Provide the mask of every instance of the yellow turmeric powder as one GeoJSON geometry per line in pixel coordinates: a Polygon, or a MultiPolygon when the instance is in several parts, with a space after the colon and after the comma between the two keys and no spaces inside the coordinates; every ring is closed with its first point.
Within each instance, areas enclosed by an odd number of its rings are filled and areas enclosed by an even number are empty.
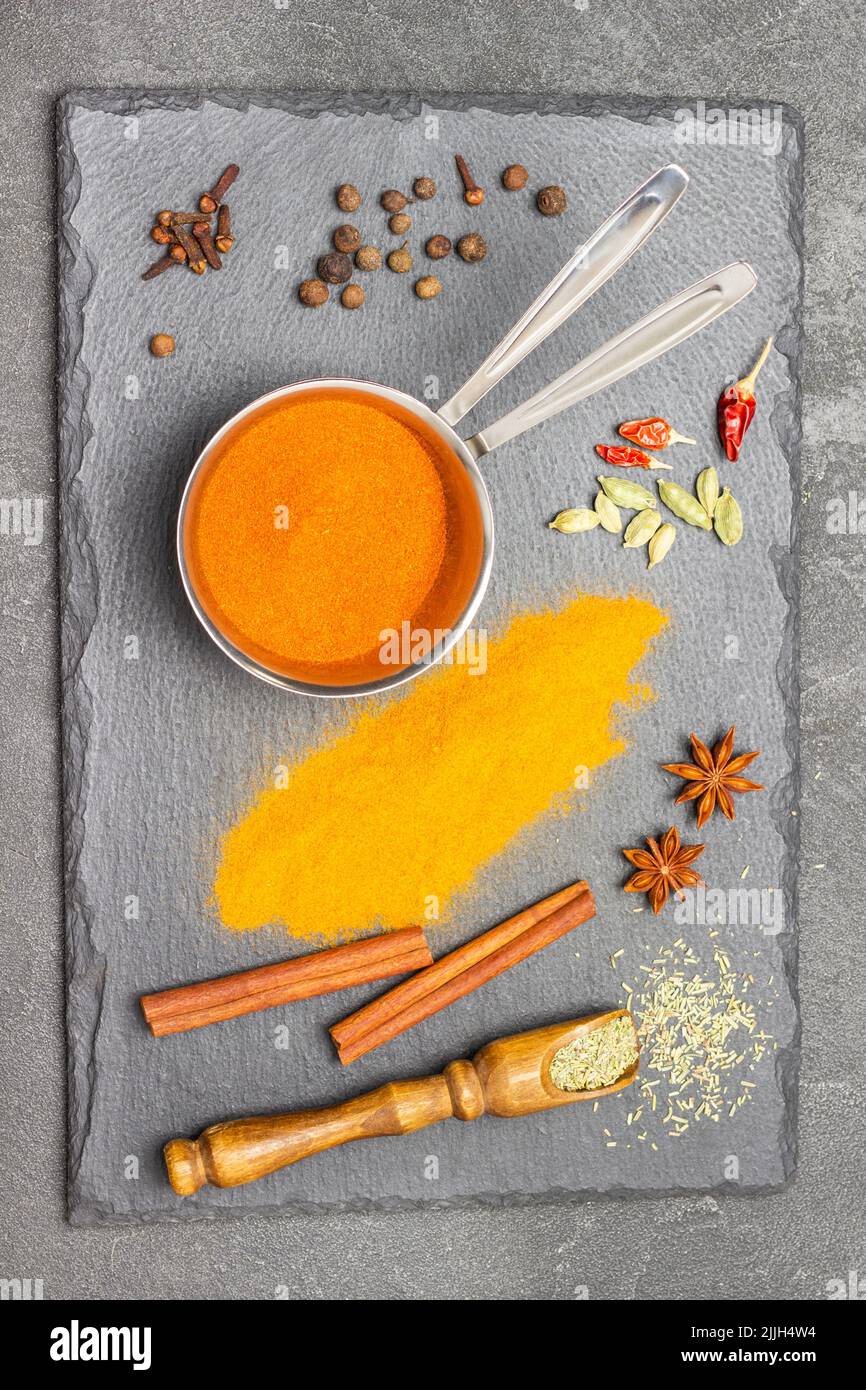
{"type": "Polygon", "coordinates": [[[474,674],[472,666],[452,664],[424,676],[403,695],[384,705],[368,702],[347,729],[298,761],[284,787],[268,787],[225,836],[215,881],[215,898],[223,923],[237,931],[283,923],[294,937],[333,940],[377,926],[389,930],[424,920],[425,900],[435,895],[441,907],[469,885],[480,867],[505,850],[519,832],[550,810],[567,810],[577,768],[595,769],[624,752],[625,740],[613,727],[616,706],[646,696],[629,683],[629,674],[668,620],[655,606],[639,597],[576,596],[557,611],[520,613],[487,649],[487,671],[474,674]]]}
{"type": "MultiPolygon", "coordinates": [[[[469,478],[459,461],[429,427],[400,407],[351,390],[332,389],[281,397],[240,421],[216,448],[191,493],[185,545],[191,581],[208,616],[236,647],[270,669],[310,682],[339,685],[383,678],[380,650],[383,632],[399,630],[404,622],[420,630],[449,629],[463,613],[480,570],[483,544],[481,513],[469,478]]],[[[388,675],[410,663],[389,664],[388,675]]]]}

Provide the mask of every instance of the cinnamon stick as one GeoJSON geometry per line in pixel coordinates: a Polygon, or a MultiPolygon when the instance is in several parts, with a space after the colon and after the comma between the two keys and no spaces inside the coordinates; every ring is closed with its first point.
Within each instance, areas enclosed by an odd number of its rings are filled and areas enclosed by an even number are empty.
{"type": "Polygon", "coordinates": [[[140,1002],[145,1019],[154,1037],[184,1031],[278,1005],[334,992],[354,985],[420,969],[433,961],[422,930],[414,927],[247,971],[142,996],[140,1002]]]}
{"type": "Polygon", "coordinates": [[[346,1065],[419,1023],[535,953],[594,915],[595,903],[588,885],[583,880],[537,903],[451,953],[329,1029],[341,1061],[346,1065]]]}

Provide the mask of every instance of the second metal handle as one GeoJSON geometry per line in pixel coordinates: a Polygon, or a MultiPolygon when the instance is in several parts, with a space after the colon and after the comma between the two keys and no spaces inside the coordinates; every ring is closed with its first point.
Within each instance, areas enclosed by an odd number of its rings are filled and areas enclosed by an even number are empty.
{"type": "Polygon", "coordinates": [[[660,306],[602,346],[548,386],[490,426],[466,440],[467,447],[476,458],[619,380],[686,339],[734,306],[756,286],[757,279],[753,270],[746,262],[738,261],[697,282],[660,306]]]}

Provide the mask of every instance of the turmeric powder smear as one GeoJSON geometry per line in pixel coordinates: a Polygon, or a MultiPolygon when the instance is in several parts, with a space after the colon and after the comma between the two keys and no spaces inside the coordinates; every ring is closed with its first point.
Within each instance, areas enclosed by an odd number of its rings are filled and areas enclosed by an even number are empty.
{"type": "MultiPolygon", "coordinates": [[[[546,813],[566,811],[578,768],[596,769],[625,752],[625,741],[613,726],[616,706],[641,699],[629,675],[668,620],[655,606],[641,598],[577,595],[560,610],[520,613],[487,649],[487,671],[473,675],[471,664],[446,666],[420,678],[407,694],[383,706],[369,702],[348,729],[298,761],[283,787],[270,786],[224,838],[214,893],[223,923],[237,931],[282,923],[294,937],[334,940],[377,926],[391,930],[423,920],[432,894],[442,910],[455,893],[466,889],[481,866],[503,852],[521,831],[546,813]]],[[[575,847],[575,874],[586,870],[575,847]]]]}

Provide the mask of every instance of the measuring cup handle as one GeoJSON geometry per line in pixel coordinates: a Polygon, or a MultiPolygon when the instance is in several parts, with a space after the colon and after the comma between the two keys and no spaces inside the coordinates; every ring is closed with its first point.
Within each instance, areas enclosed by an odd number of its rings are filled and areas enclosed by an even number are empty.
{"type": "Polygon", "coordinates": [[[552,383],[489,427],[466,441],[467,446],[476,458],[619,380],[677,345],[730,309],[755,287],[758,278],[747,262],[737,261],[687,288],[606,343],[552,383]]]}
{"type": "Polygon", "coordinates": [[[689,176],[677,164],[670,164],[660,169],[638,188],[572,257],[475,373],[438,412],[443,421],[453,426],[475,406],[481,398],[539,344],[564,322],[634,254],[669,213],[686,189],[689,176]]]}

